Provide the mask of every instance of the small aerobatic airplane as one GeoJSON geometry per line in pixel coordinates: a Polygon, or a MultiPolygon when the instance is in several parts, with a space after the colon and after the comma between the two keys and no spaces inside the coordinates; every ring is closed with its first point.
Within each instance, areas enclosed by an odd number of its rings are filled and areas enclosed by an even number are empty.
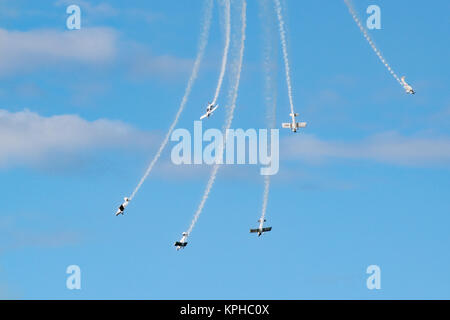
{"type": "Polygon", "coordinates": [[[290,128],[293,132],[297,132],[297,129],[300,128],[304,128],[308,125],[307,124],[306,122],[296,122],[296,117],[300,114],[296,113],[290,113],[292,120],[290,123],[282,123],[282,128],[290,128]]]}
{"type": "Polygon", "coordinates": [[[415,92],[411,86],[405,81],[405,76],[402,76],[401,79],[401,81],[403,85],[406,92],[406,93],[411,94],[415,94],[415,92]]]}
{"type": "Polygon", "coordinates": [[[125,197],[124,199],[124,203],[121,204],[118,209],[115,215],[118,216],[120,214],[122,214],[123,216],[124,211],[130,200],[129,198],[125,197]]]}
{"type": "Polygon", "coordinates": [[[258,229],[250,229],[250,233],[258,233],[258,236],[261,236],[262,233],[271,231],[272,229],[272,227],[268,227],[264,228],[263,225],[266,220],[264,219],[259,219],[258,221],[260,224],[258,229]]]}
{"type": "Polygon", "coordinates": [[[206,113],[200,117],[200,121],[201,120],[205,118],[209,118],[213,113],[219,106],[217,104],[215,107],[213,103],[209,103],[206,109],[206,113]]]}
{"type": "Polygon", "coordinates": [[[186,240],[188,236],[188,233],[184,232],[182,233],[182,237],[180,241],[175,242],[176,249],[179,250],[182,248],[186,247],[187,243],[188,244],[186,240]]]}

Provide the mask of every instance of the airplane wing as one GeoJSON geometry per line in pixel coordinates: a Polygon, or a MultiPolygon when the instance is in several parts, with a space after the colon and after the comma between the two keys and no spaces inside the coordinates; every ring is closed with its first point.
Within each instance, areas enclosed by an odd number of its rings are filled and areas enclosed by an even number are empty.
{"type": "Polygon", "coordinates": [[[205,114],[201,116],[200,119],[201,120],[207,117],[207,115],[205,114]]]}
{"type": "Polygon", "coordinates": [[[272,227],[266,227],[268,228],[263,228],[262,231],[264,232],[268,232],[272,230],[272,227]]]}
{"type": "Polygon", "coordinates": [[[289,123],[282,123],[282,128],[291,128],[291,124],[289,123]]]}
{"type": "Polygon", "coordinates": [[[304,128],[308,125],[307,124],[306,122],[298,122],[300,123],[296,123],[297,128],[304,128]]]}
{"type": "Polygon", "coordinates": [[[211,113],[215,111],[219,106],[217,104],[211,111],[211,113]]]}
{"type": "Polygon", "coordinates": [[[175,241],[175,246],[185,247],[187,244],[187,242],[182,243],[177,241],[176,243],[175,241]]]}
{"type": "Polygon", "coordinates": [[[259,231],[259,229],[250,229],[250,233],[255,233],[259,231]]]}

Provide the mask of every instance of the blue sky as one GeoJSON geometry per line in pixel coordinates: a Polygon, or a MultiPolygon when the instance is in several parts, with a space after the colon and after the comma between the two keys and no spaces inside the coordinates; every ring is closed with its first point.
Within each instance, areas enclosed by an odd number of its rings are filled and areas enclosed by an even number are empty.
{"type": "MultiPolygon", "coordinates": [[[[169,159],[172,142],[123,217],[113,217],[122,198],[131,193],[172,121],[179,104],[195,58],[203,1],[130,1],[0,0],[0,191],[4,198],[0,219],[0,298],[41,299],[327,299],[450,298],[449,254],[450,125],[449,64],[448,1],[352,1],[365,22],[367,5],[376,4],[381,8],[382,29],[369,31],[390,65],[414,87],[416,95],[407,95],[382,65],[354,23],[343,1],[285,1],[295,108],[309,127],[296,135],[280,130],[281,154],[280,171],[272,180],[267,216],[273,231],[259,238],[249,234],[248,229],[255,226],[261,210],[263,181],[256,166],[233,166],[222,168],[204,211],[184,251],[176,252],[172,244],[187,228],[204,191],[210,168],[202,167],[174,167],[169,159]],[[79,4],[82,11],[82,28],[78,31],[66,30],[67,5],[79,4]],[[66,267],[73,264],[81,266],[82,290],[66,289],[66,267]],[[373,263],[381,267],[381,290],[366,289],[366,268],[373,263]]],[[[248,1],[247,36],[243,69],[233,128],[264,128],[267,124],[262,67],[263,37],[260,10],[257,1],[248,1]]],[[[223,43],[218,7],[216,3],[210,38],[200,73],[187,106],[177,127],[190,129],[212,96],[219,72],[223,43]]],[[[277,76],[277,123],[288,120],[289,106],[276,24],[264,21],[273,26],[277,76]]],[[[206,126],[221,128],[225,113],[218,111],[206,126]]],[[[219,103],[225,106],[228,81],[227,75],[219,103]]],[[[232,9],[232,21],[236,22],[237,9],[232,9]]]]}

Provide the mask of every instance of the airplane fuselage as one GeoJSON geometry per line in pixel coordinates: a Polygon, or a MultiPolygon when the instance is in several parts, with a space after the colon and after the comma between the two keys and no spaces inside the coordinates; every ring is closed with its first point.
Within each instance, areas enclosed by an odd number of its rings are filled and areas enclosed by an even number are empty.
{"type": "Polygon", "coordinates": [[[403,76],[401,79],[402,84],[406,92],[406,93],[411,94],[415,94],[415,92],[411,86],[405,81],[405,77],[403,76]]]}
{"type": "Polygon", "coordinates": [[[188,235],[184,233],[183,234],[183,235],[180,241],[179,241],[175,243],[176,249],[177,251],[181,249],[182,248],[184,248],[187,244],[187,237],[188,235]]]}
{"type": "Polygon", "coordinates": [[[411,94],[415,94],[415,93],[411,86],[407,85],[409,86],[405,86],[405,89],[407,93],[411,94]]]}
{"type": "Polygon", "coordinates": [[[209,118],[218,107],[218,105],[216,106],[212,105],[214,104],[209,104],[206,109],[206,113],[204,115],[200,117],[200,119],[209,118]]]}
{"type": "Polygon", "coordinates": [[[291,129],[292,132],[297,132],[298,128],[305,128],[307,124],[306,122],[296,122],[296,118],[298,115],[298,113],[290,113],[291,121],[290,123],[282,123],[282,127],[291,129]]]}
{"type": "Polygon", "coordinates": [[[296,116],[292,116],[292,119],[291,128],[293,132],[297,132],[297,125],[295,117],[296,116]]]}
{"type": "Polygon", "coordinates": [[[264,221],[260,221],[260,222],[258,230],[257,234],[258,232],[258,237],[261,236],[262,232],[263,234],[263,225],[264,221]]]}
{"type": "Polygon", "coordinates": [[[266,220],[262,220],[261,222],[260,220],[259,229],[260,230],[262,231],[264,222],[266,220]]]}
{"type": "Polygon", "coordinates": [[[117,216],[120,214],[124,215],[123,214],[125,209],[129,203],[130,200],[128,198],[124,198],[125,201],[120,205],[116,213],[116,217],[117,216]]]}
{"type": "Polygon", "coordinates": [[[272,227],[270,227],[264,228],[264,222],[267,220],[263,219],[259,219],[261,220],[258,220],[259,224],[259,227],[256,229],[250,229],[250,233],[257,233],[258,237],[262,235],[265,232],[271,231],[272,229],[272,227]]]}

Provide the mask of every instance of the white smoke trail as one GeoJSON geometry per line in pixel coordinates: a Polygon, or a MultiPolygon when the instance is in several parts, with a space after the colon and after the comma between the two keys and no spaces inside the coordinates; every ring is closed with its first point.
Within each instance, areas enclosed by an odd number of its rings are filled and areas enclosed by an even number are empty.
{"type": "Polygon", "coordinates": [[[214,97],[212,104],[215,105],[217,101],[221,88],[227,64],[228,54],[230,42],[231,25],[230,20],[230,0],[224,0],[225,23],[225,45],[222,60],[221,69],[214,97]]]}
{"type": "Polygon", "coordinates": [[[276,87],[275,80],[276,76],[274,72],[276,69],[276,52],[273,45],[275,38],[272,27],[274,22],[274,18],[273,13],[270,9],[269,2],[272,0],[260,0],[261,17],[263,32],[263,43],[264,47],[263,52],[263,61],[264,83],[264,96],[267,108],[266,115],[267,113],[268,127],[271,128],[275,128],[276,124],[276,87]]]}
{"type": "Polygon", "coordinates": [[[196,59],[186,88],[177,113],[165,137],[156,154],[152,160],[145,173],[139,182],[129,199],[132,200],[152,170],[162,153],[169,140],[171,134],[178,122],[179,118],[185,107],[198,74],[200,65],[203,58],[208,41],[212,17],[213,5],[213,0],[206,0],[206,5],[204,13],[202,30],[201,31],[196,59]]]}
{"type": "Polygon", "coordinates": [[[270,175],[266,175],[265,177],[264,175],[264,186],[263,203],[262,208],[261,221],[264,221],[266,215],[268,199],[269,198],[270,180],[270,175]]]}
{"type": "MultiPolygon", "coordinates": [[[[236,106],[236,102],[238,94],[238,90],[240,82],[240,78],[244,53],[245,42],[246,20],[246,1],[244,0],[242,6],[242,13],[241,17],[242,21],[241,34],[240,50],[238,58],[236,80],[230,89],[231,95],[231,102],[229,111],[224,125],[223,132],[230,128],[231,124],[233,120],[234,112],[236,106]]],[[[213,168],[204,193],[201,201],[194,215],[194,217],[187,232],[188,235],[190,235],[203,210],[205,204],[208,198],[214,184],[220,165],[216,163],[213,168]]],[[[220,159],[223,155],[224,148],[222,148],[222,153],[219,157],[220,159]]]]}
{"type": "Polygon", "coordinates": [[[404,85],[400,79],[382,55],[379,49],[378,49],[359,19],[350,1],[348,0],[344,0],[344,1],[348,8],[351,15],[352,15],[353,19],[357,25],[367,41],[380,60],[388,70],[390,73],[397,81],[403,88],[405,86],[404,85]]]}
{"type": "Polygon", "coordinates": [[[291,111],[291,113],[295,113],[294,108],[292,90],[291,80],[290,73],[290,68],[287,50],[286,34],[285,27],[285,23],[283,18],[281,4],[279,0],[274,0],[275,3],[277,16],[279,24],[279,30],[282,48],[283,54],[283,58],[285,66],[286,80],[288,89],[288,93],[291,111]]]}
{"type": "MultiPolygon", "coordinates": [[[[264,89],[267,112],[268,123],[268,127],[272,129],[275,127],[276,117],[276,89],[273,68],[274,54],[273,45],[272,47],[273,36],[271,27],[272,23],[272,16],[269,11],[268,0],[261,1],[263,22],[262,24],[264,37],[264,48],[263,52],[264,56],[263,64],[264,74],[264,89]]],[[[263,221],[266,215],[271,180],[270,175],[264,175],[264,189],[262,206],[261,219],[263,221]]]]}

